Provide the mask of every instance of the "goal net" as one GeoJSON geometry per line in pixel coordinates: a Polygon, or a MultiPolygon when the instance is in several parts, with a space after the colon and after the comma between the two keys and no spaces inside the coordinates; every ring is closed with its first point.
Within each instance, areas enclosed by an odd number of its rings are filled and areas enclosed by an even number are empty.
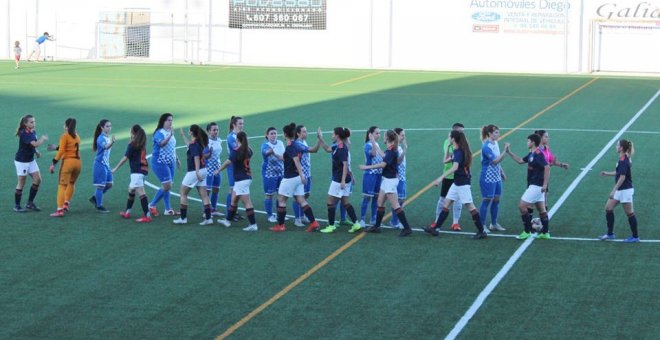
{"type": "Polygon", "coordinates": [[[628,72],[651,73],[660,73],[660,64],[659,60],[660,54],[660,21],[599,21],[592,21],[592,40],[590,45],[591,53],[591,70],[595,72],[628,72]]]}

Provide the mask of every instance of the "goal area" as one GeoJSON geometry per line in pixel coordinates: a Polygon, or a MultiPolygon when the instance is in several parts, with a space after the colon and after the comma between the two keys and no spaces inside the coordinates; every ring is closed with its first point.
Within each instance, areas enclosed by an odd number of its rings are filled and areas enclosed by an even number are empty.
{"type": "Polygon", "coordinates": [[[590,46],[590,67],[592,72],[617,72],[640,73],[660,73],[660,21],[640,21],[612,20],[593,20],[591,26],[592,32],[590,46]]]}

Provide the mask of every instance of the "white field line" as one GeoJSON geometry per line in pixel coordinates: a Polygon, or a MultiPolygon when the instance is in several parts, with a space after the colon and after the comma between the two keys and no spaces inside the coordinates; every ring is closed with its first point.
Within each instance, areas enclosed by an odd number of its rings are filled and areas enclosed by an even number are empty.
{"type": "MultiPolygon", "coordinates": [[[[530,237],[524,241],[495,276],[481,292],[473,303],[444,339],[454,340],[480,308],[484,302],[526,250],[531,245],[535,238],[530,237]]],[[[645,111],[655,100],[660,94],[660,89],[655,94],[605,146],[585,168],[590,169],[599,161],[606,152],[611,151],[611,147],[616,143],[623,134],[645,111]]],[[[590,171],[584,169],[576,178],[553,206],[548,214],[550,219],[554,214],[563,204],[568,197],[575,189],[579,183],[590,171]]]]}

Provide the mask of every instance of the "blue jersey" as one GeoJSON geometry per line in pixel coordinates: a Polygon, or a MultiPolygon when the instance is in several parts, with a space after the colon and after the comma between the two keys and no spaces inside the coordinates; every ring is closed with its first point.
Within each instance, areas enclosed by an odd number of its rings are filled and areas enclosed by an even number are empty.
{"type": "Polygon", "coordinates": [[[500,156],[500,152],[499,145],[493,141],[487,140],[482,144],[481,162],[482,168],[480,176],[482,181],[486,183],[497,183],[502,181],[501,170],[500,164],[493,164],[493,162],[496,158],[500,156]]]}
{"type": "Polygon", "coordinates": [[[20,129],[18,134],[19,142],[18,149],[15,156],[15,160],[18,162],[28,163],[34,161],[34,156],[36,149],[31,143],[38,140],[36,136],[36,131],[28,129],[20,129]]]}
{"type": "Polygon", "coordinates": [[[97,149],[96,152],[95,161],[108,167],[109,167],[110,148],[105,148],[110,142],[110,138],[104,134],[100,134],[96,141],[96,145],[97,149]]]}
{"type": "Polygon", "coordinates": [[[284,161],[284,178],[293,178],[299,176],[300,174],[297,169],[294,160],[296,156],[300,160],[301,153],[297,147],[297,143],[293,142],[288,142],[283,155],[284,161]]]}
{"type": "Polygon", "coordinates": [[[300,160],[302,169],[304,174],[306,178],[310,178],[311,176],[311,160],[309,152],[309,148],[307,142],[304,140],[296,140],[297,146],[301,153],[301,158],[300,160]]]}
{"type": "MultiPolygon", "coordinates": [[[[364,147],[365,159],[365,164],[368,165],[372,165],[381,163],[383,160],[381,155],[377,151],[376,155],[372,156],[371,152],[372,152],[373,147],[371,143],[367,142],[364,147]]],[[[381,168],[377,168],[379,169],[370,169],[366,171],[366,174],[375,174],[379,175],[382,174],[383,169],[381,168]]]]}
{"type": "Polygon", "coordinates": [[[625,156],[621,157],[617,163],[616,169],[615,184],[619,179],[621,175],[625,176],[625,179],[622,184],[617,190],[622,190],[629,189],[633,188],[632,180],[631,163],[629,157],[624,155],[625,156]]]}
{"type": "Polygon", "coordinates": [[[209,146],[204,150],[211,151],[210,156],[206,161],[206,165],[208,170],[208,176],[212,175],[215,171],[219,169],[221,165],[220,159],[220,155],[222,150],[221,140],[219,138],[213,139],[209,138],[209,146]]]}
{"type": "Polygon", "coordinates": [[[273,143],[267,140],[261,145],[261,153],[263,158],[262,167],[262,174],[263,178],[275,178],[282,177],[284,173],[284,162],[277,158],[276,154],[281,154],[284,149],[284,145],[281,141],[277,140],[273,143]],[[271,150],[274,152],[268,155],[266,154],[271,150]]]}
{"type": "Polygon", "coordinates": [[[226,140],[228,151],[228,156],[231,156],[235,151],[238,146],[236,135],[238,135],[233,131],[231,131],[227,136],[226,140]]]}
{"type": "Polygon", "coordinates": [[[198,139],[196,139],[188,144],[187,153],[186,151],[187,159],[187,171],[196,171],[195,162],[195,157],[199,157],[199,163],[200,161],[199,169],[205,168],[205,160],[203,155],[204,149],[198,139]]]}
{"type": "MultiPolygon", "coordinates": [[[[406,160],[406,156],[404,156],[402,161],[398,165],[397,167],[398,177],[400,181],[406,181],[406,169],[407,165],[406,160]]],[[[403,152],[403,150],[399,145],[398,149],[398,153],[400,156],[403,152]]]]}
{"type": "Polygon", "coordinates": [[[343,172],[343,162],[347,162],[347,174],[345,179],[345,183],[348,183],[352,181],[350,169],[350,153],[348,147],[343,143],[338,144],[332,144],[332,181],[340,183],[342,178],[343,172]]]}
{"type": "Polygon", "coordinates": [[[41,44],[47,40],[47,37],[45,35],[43,35],[39,37],[35,40],[38,44],[41,44]]]}
{"type": "Polygon", "coordinates": [[[148,175],[148,163],[146,159],[146,151],[144,148],[140,148],[134,147],[129,143],[125,152],[124,156],[128,159],[130,168],[130,173],[148,175]]]}
{"type": "Polygon", "coordinates": [[[251,149],[248,149],[248,154],[246,158],[241,160],[238,159],[238,154],[235,149],[234,152],[230,153],[229,159],[232,163],[234,180],[237,181],[251,179],[250,160],[253,154],[251,149]]]}
{"type": "Polygon", "coordinates": [[[170,130],[160,129],[154,133],[153,139],[153,143],[152,158],[157,162],[163,164],[174,164],[176,161],[176,138],[172,135],[168,141],[166,145],[161,147],[160,144],[173,132],[170,130]]]}
{"type": "Polygon", "coordinates": [[[463,151],[460,149],[455,149],[453,152],[453,163],[458,163],[458,169],[454,173],[454,184],[457,186],[470,185],[471,177],[470,168],[467,166],[465,166],[465,159],[463,151]]]}
{"type": "Polygon", "coordinates": [[[548,164],[543,154],[540,149],[535,150],[537,151],[531,152],[521,159],[528,164],[528,172],[527,181],[529,185],[543,186],[544,178],[544,172],[545,168],[548,164]]]}
{"type": "Polygon", "coordinates": [[[398,152],[391,147],[385,151],[385,155],[382,161],[386,163],[385,169],[383,167],[382,176],[386,178],[393,179],[398,178],[397,172],[398,164],[398,152]]]}

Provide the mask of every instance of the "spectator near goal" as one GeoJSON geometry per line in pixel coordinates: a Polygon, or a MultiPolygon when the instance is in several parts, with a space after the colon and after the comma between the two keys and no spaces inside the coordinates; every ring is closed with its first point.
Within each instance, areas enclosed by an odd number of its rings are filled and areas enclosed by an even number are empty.
{"type": "Polygon", "coordinates": [[[55,40],[55,37],[50,35],[49,34],[48,32],[44,32],[42,36],[38,37],[35,41],[36,43],[33,50],[30,54],[26,61],[31,62],[32,56],[36,53],[35,59],[38,63],[40,55],[41,52],[40,47],[46,40],[53,41],[55,40]]]}

